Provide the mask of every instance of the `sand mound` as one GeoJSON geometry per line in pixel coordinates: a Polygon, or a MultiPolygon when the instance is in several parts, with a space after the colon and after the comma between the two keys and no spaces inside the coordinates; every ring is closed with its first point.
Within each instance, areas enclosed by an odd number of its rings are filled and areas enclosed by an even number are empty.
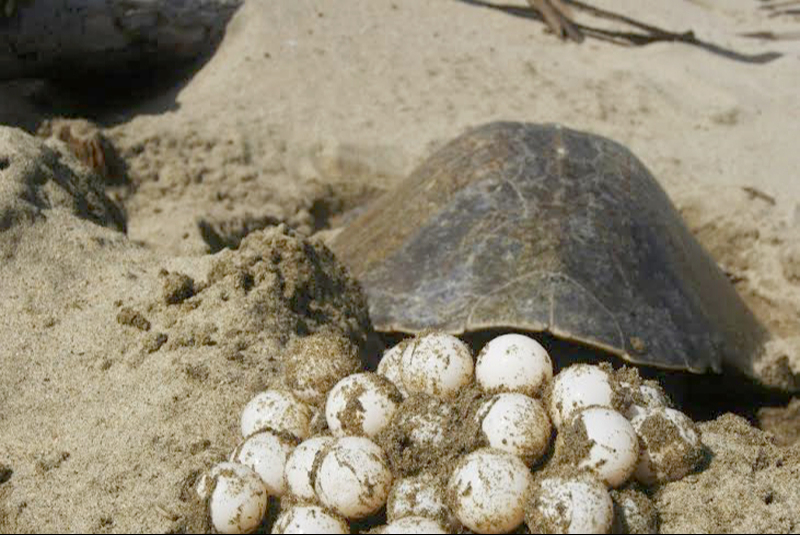
{"type": "Polygon", "coordinates": [[[0,126],[0,209],[0,230],[8,230],[25,222],[31,222],[42,216],[46,210],[64,209],[79,217],[110,228],[124,231],[126,223],[121,209],[106,197],[102,182],[98,176],[82,165],[64,145],[60,147],[53,141],[54,149],[19,129],[0,126]]]}
{"type": "Polygon", "coordinates": [[[769,435],[753,428],[745,420],[728,414],[713,422],[701,424],[703,442],[710,450],[710,460],[705,470],[665,486],[655,497],[663,533],[758,533],[793,532],[800,522],[800,490],[797,485],[797,474],[800,469],[800,450],[797,446],[791,449],[777,447],[769,435]]]}
{"type": "Polygon", "coordinates": [[[79,189],[81,169],[59,164],[54,152],[20,133],[4,131],[3,153],[13,164],[2,172],[3,207],[14,225],[0,233],[0,245],[9,253],[0,264],[0,367],[2,371],[0,402],[0,531],[171,531],[189,528],[183,509],[197,474],[227,454],[238,433],[237,415],[250,396],[278,377],[284,345],[300,335],[325,330],[362,341],[368,323],[364,301],[357,286],[324,246],[301,239],[283,227],[249,235],[239,250],[195,259],[163,259],[130,242],[123,234],[81,219],[77,214],[97,221],[114,212],[96,189],[79,189]]]}

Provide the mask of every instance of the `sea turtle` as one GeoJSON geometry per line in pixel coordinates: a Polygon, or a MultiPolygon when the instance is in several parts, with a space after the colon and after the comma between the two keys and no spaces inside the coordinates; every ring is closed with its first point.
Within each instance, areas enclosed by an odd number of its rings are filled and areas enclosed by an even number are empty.
{"type": "Polygon", "coordinates": [[[633,363],[697,373],[732,366],[753,377],[753,361],[760,354],[767,335],[713,259],[693,237],[670,200],[644,165],[625,147],[609,139],[556,125],[495,122],[470,130],[436,152],[394,190],[379,199],[331,240],[331,247],[364,285],[376,331],[414,333],[436,328],[456,335],[493,328],[540,332],[617,355],[633,363]]]}

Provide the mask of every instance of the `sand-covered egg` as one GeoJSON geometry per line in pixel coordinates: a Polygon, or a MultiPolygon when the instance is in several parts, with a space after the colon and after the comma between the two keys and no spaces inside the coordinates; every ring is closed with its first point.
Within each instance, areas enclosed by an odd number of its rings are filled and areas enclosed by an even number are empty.
{"type": "Polygon", "coordinates": [[[376,439],[387,454],[393,468],[399,476],[415,474],[437,464],[443,455],[452,450],[454,437],[453,426],[457,424],[458,415],[452,403],[432,396],[417,394],[408,397],[399,407],[389,425],[376,439]]]}
{"type": "Polygon", "coordinates": [[[522,523],[533,479],[530,471],[519,458],[504,451],[488,448],[483,448],[463,457],[456,466],[450,478],[447,491],[448,499],[458,520],[471,530],[482,533],[506,533],[512,531],[522,523]]]}
{"type": "Polygon", "coordinates": [[[241,418],[241,431],[244,438],[256,432],[264,430],[269,430],[279,433],[288,433],[301,440],[309,436],[313,414],[312,410],[309,406],[298,399],[291,392],[279,390],[267,390],[254,397],[244,408],[241,418]]]}
{"type": "Polygon", "coordinates": [[[445,486],[438,477],[428,473],[396,480],[388,496],[386,511],[388,523],[392,523],[406,517],[421,517],[435,520],[439,525],[448,527],[452,530],[458,530],[459,524],[452,511],[445,501],[445,486]]]}
{"type": "Polygon", "coordinates": [[[296,445],[295,441],[285,436],[280,436],[272,432],[267,431],[251,435],[238,446],[231,456],[231,461],[239,463],[250,467],[260,476],[270,495],[277,496],[282,496],[286,490],[284,471],[287,459],[296,445]]]}
{"type": "Polygon", "coordinates": [[[379,533],[386,534],[445,534],[450,533],[435,521],[428,518],[415,516],[409,516],[388,524],[379,530],[379,533]]]}
{"type": "Polygon", "coordinates": [[[376,373],[384,377],[390,381],[396,386],[403,397],[407,397],[408,393],[403,385],[401,369],[402,359],[403,354],[411,345],[412,339],[408,339],[400,342],[391,348],[385,351],[377,367],[376,373]]]}
{"type": "Polygon", "coordinates": [[[660,386],[652,381],[643,381],[639,379],[637,374],[634,381],[630,381],[623,379],[617,382],[617,386],[626,402],[626,406],[624,413],[629,420],[633,420],[637,415],[649,408],[664,407],[669,407],[671,404],[669,398],[660,386]]]}
{"type": "Polygon", "coordinates": [[[466,344],[454,336],[442,333],[429,333],[414,339],[403,353],[401,361],[401,375],[404,388],[410,393],[424,393],[443,398],[450,398],[473,380],[474,366],[471,350],[466,344]]]}
{"type": "Polygon", "coordinates": [[[477,357],[475,372],[477,382],[483,390],[490,393],[515,392],[531,396],[537,395],[553,378],[553,365],[548,353],[535,339],[519,334],[507,334],[495,338],[485,345],[477,357]]]}
{"type": "Polygon", "coordinates": [[[302,500],[309,501],[315,500],[316,496],[311,477],[316,457],[327,445],[332,443],[335,439],[327,436],[318,436],[306,440],[298,445],[290,454],[285,464],[285,477],[288,493],[302,500]]]}
{"type": "Polygon", "coordinates": [[[310,534],[315,533],[338,534],[350,534],[350,529],[346,521],[320,506],[308,505],[292,505],[280,513],[273,527],[272,533],[279,534],[310,534]]]}
{"type": "Polygon", "coordinates": [[[612,379],[609,373],[600,367],[586,364],[575,364],[561,371],[554,379],[550,400],[550,411],[553,424],[558,428],[581,410],[591,406],[597,406],[613,408],[615,398],[612,386],[612,379]]]}
{"type": "Polygon", "coordinates": [[[217,465],[212,469],[207,479],[207,488],[200,492],[207,494],[210,523],[218,533],[231,534],[251,533],[260,525],[265,515],[268,502],[268,492],[259,475],[249,467],[237,463],[225,462],[217,465]]]}
{"type": "Polygon", "coordinates": [[[556,449],[556,455],[559,462],[590,470],[609,486],[615,488],[624,484],[630,477],[636,467],[639,456],[639,441],[635,431],[630,422],[621,413],[602,407],[590,407],[577,414],[568,424],[559,430],[556,449]]]}
{"type": "Polygon", "coordinates": [[[614,519],[612,533],[645,534],[659,533],[659,518],[657,508],[649,496],[635,486],[631,485],[619,490],[612,490],[610,494],[614,505],[614,519]]]}
{"type": "Polygon", "coordinates": [[[641,441],[642,449],[638,465],[635,472],[636,479],[646,485],[650,485],[678,480],[695,470],[704,458],[704,450],[700,435],[693,421],[687,416],[679,411],[663,407],[645,408],[630,422],[641,441]]]}
{"type": "Polygon", "coordinates": [[[482,433],[489,446],[509,452],[519,457],[529,466],[536,462],[548,451],[552,432],[552,428],[548,414],[538,400],[519,393],[504,393],[493,396],[482,405],[478,412],[482,433]]]}
{"type": "Polygon", "coordinates": [[[328,392],[337,382],[351,374],[357,372],[361,364],[356,347],[346,339],[329,333],[320,333],[300,338],[288,346],[285,368],[285,384],[299,400],[312,405],[321,405],[325,403],[328,392]]]}
{"type": "Polygon", "coordinates": [[[392,474],[387,463],[384,452],[372,441],[363,437],[343,437],[326,446],[316,459],[314,469],[315,490],[318,498],[322,504],[348,519],[356,519],[363,518],[378,511],[385,504],[392,482],[392,474]]]}
{"type": "Polygon", "coordinates": [[[526,523],[532,533],[579,533],[596,534],[609,533],[613,523],[613,502],[603,482],[588,473],[576,472],[560,475],[551,475],[540,477],[532,487],[531,497],[526,514],[526,523]]]}
{"type": "Polygon", "coordinates": [[[399,428],[406,426],[411,443],[422,448],[431,447],[435,448],[441,446],[446,438],[447,430],[454,416],[453,407],[434,398],[424,400],[420,396],[412,400],[417,402],[418,411],[409,411],[400,415],[396,422],[399,428]]]}
{"type": "Polygon", "coordinates": [[[338,437],[351,435],[373,437],[386,427],[402,401],[402,397],[395,385],[384,377],[374,373],[365,372],[348,376],[337,383],[329,393],[325,408],[326,420],[333,435],[338,437]]]}

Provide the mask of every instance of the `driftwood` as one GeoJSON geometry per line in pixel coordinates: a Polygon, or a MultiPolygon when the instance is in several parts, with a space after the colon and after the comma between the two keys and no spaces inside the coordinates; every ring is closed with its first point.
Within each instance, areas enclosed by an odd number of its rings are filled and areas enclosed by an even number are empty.
{"type": "Polygon", "coordinates": [[[73,80],[88,76],[109,75],[124,75],[133,71],[179,67],[212,51],[219,42],[230,18],[243,0],[0,0],[0,80],[35,77],[73,80]]]}
{"type": "MultiPolygon", "coordinates": [[[[756,54],[746,54],[697,38],[692,30],[674,32],[662,29],[651,24],[643,23],[622,14],[596,8],[578,0],[528,0],[534,9],[508,4],[500,4],[485,0],[456,0],[462,3],[483,8],[497,10],[513,16],[545,22],[552,29],[563,38],[567,38],[579,41],[586,37],[612,42],[624,46],[643,46],[659,42],[674,42],[697,47],[717,55],[736,61],[755,64],[766,64],[783,56],[778,52],[767,52],[756,54]],[[631,27],[635,31],[623,31],[590,26],[571,21],[563,8],[559,8],[556,15],[560,17],[555,23],[555,29],[544,13],[539,11],[539,7],[549,4],[550,8],[555,8],[556,2],[563,3],[564,7],[585,11],[600,19],[610,20],[625,26],[631,27]],[[565,24],[569,24],[571,29],[567,30],[565,24]]],[[[793,34],[777,35],[767,34],[767,38],[780,39],[792,38],[793,34]]],[[[763,37],[762,33],[748,34],[752,37],[763,37]]],[[[792,2],[800,0],[786,0],[792,2]]]]}
{"type": "Polygon", "coordinates": [[[557,35],[563,38],[578,42],[583,42],[583,35],[575,25],[572,19],[572,14],[570,9],[564,2],[564,0],[527,0],[531,7],[535,9],[540,13],[551,30],[557,35]]]}

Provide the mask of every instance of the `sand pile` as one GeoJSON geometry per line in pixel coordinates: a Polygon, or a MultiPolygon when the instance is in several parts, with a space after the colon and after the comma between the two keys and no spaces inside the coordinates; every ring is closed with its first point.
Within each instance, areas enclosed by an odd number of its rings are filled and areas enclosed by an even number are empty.
{"type": "Polygon", "coordinates": [[[668,485],[656,495],[656,500],[661,522],[661,531],[665,533],[694,532],[764,533],[769,532],[791,532],[797,529],[797,515],[800,496],[795,482],[800,469],[800,447],[785,448],[777,447],[772,437],[754,428],[743,419],[727,414],[715,421],[701,424],[702,440],[712,453],[708,466],[700,473],[668,485]]]}
{"type": "Polygon", "coordinates": [[[0,492],[0,529],[6,532],[56,530],[113,531],[166,531],[182,529],[181,508],[198,473],[227,450],[237,425],[230,417],[255,392],[268,386],[280,369],[283,346],[295,337],[326,329],[361,342],[368,325],[364,300],[355,284],[323,246],[303,240],[284,227],[250,235],[238,250],[198,259],[160,258],[98,222],[118,228],[120,209],[102,194],[102,185],[80,165],[19,130],[2,129],[2,181],[0,249],[3,253],[0,278],[0,317],[2,382],[0,388],[0,459],[4,474],[0,492]]]}

